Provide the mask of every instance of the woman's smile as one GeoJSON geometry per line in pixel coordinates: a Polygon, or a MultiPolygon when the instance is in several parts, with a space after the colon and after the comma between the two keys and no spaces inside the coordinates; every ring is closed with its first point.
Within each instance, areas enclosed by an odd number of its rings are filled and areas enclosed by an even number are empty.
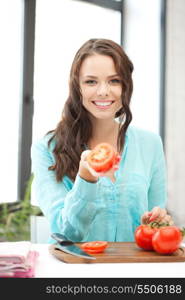
{"type": "Polygon", "coordinates": [[[103,101],[95,100],[96,101],[92,101],[92,102],[97,108],[105,110],[111,107],[112,105],[115,101],[107,100],[103,101]]]}

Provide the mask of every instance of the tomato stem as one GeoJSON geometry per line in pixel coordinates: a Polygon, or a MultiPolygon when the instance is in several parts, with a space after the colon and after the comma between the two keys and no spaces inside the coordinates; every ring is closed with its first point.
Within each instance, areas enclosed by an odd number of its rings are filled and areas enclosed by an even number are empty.
{"type": "Polygon", "coordinates": [[[185,228],[184,226],[181,230],[180,228],[180,231],[182,235],[183,238],[185,235],[185,228]]]}
{"type": "Polygon", "coordinates": [[[150,223],[149,222],[149,226],[151,226],[151,228],[158,228],[166,226],[167,226],[171,225],[167,222],[166,223],[162,222],[164,223],[160,222],[154,221],[150,223]]]}

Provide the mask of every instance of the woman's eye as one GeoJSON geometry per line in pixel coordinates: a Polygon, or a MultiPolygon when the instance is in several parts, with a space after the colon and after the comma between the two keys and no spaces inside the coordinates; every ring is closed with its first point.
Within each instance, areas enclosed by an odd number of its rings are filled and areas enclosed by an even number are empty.
{"type": "Polygon", "coordinates": [[[94,80],[88,80],[84,82],[87,84],[92,85],[96,84],[96,81],[94,80]]]}
{"type": "Polygon", "coordinates": [[[119,83],[122,82],[118,79],[113,79],[112,78],[111,83],[119,83]]]}

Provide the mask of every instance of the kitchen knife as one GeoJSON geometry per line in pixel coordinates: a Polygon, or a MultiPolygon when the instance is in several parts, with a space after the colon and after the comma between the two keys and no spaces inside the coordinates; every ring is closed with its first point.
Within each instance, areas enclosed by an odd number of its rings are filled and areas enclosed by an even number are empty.
{"type": "Polygon", "coordinates": [[[96,259],[96,258],[88,254],[82,250],[71,241],[69,240],[63,235],[59,233],[52,233],[51,236],[54,239],[58,242],[55,246],[56,248],[62,250],[64,252],[77,256],[82,257],[86,259],[96,259]]]}

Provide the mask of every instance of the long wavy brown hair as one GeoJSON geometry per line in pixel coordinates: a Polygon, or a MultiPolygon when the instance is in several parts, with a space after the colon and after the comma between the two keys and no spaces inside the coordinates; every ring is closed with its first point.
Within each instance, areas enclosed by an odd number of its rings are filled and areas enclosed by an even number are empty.
{"type": "Polygon", "coordinates": [[[53,152],[55,159],[55,164],[49,167],[49,170],[55,170],[56,174],[56,179],[59,183],[66,174],[74,182],[78,171],[81,154],[85,149],[83,145],[87,145],[92,135],[92,125],[87,111],[82,104],[82,97],[79,82],[79,74],[82,63],[85,58],[96,53],[98,54],[110,56],[114,61],[116,70],[121,79],[122,89],[122,108],[115,114],[115,118],[119,118],[119,132],[117,142],[118,151],[122,151],[124,144],[126,131],[132,119],[132,114],[129,106],[133,88],[132,75],[133,67],[132,63],[120,45],[111,40],[105,39],[90,39],[82,45],[75,55],[71,68],[69,82],[69,95],[65,103],[60,122],[58,124],[55,130],[49,131],[49,133],[53,133],[48,143],[48,147],[52,140],[55,139],[55,146],[53,152]]]}

